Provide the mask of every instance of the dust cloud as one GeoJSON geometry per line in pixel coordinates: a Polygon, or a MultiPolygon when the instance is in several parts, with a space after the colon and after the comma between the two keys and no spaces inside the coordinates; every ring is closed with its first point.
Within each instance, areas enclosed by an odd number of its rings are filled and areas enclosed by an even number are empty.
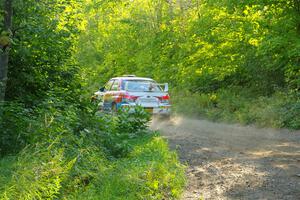
{"type": "Polygon", "coordinates": [[[205,120],[193,119],[180,116],[175,116],[169,121],[154,118],[151,125],[151,129],[160,131],[163,136],[167,138],[172,149],[178,151],[179,156],[181,161],[187,165],[187,170],[188,184],[182,199],[197,199],[201,198],[208,199],[299,199],[300,195],[300,131],[296,131],[268,129],[261,129],[250,126],[245,126],[210,122],[205,120]]]}

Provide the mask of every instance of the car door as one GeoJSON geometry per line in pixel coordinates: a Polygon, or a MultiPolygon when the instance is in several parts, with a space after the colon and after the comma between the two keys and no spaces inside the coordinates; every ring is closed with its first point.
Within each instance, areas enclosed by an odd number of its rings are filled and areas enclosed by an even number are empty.
{"type": "Polygon", "coordinates": [[[110,94],[111,96],[111,107],[113,110],[117,110],[118,106],[119,108],[120,98],[120,94],[121,96],[120,89],[120,80],[118,79],[116,79],[113,84],[111,88],[110,94]]]}
{"type": "Polygon", "coordinates": [[[104,87],[103,98],[103,110],[109,110],[111,109],[112,101],[112,94],[111,89],[113,84],[115,80],[116,79],[112,79],[106,83],[104,87]]]}

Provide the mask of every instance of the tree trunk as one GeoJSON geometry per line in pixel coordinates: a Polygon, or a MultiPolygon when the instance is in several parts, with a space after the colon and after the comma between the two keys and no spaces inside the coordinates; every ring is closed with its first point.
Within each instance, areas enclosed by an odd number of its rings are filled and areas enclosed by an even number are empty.
{"type": "MultiPolygon", "coordinates": [[[[9,50],[9,47],[2,50],[0,54],[0,102],[4,101],[5,97],[6,87],[7,80],[8,66],[9,50]]],[[[4,25],[3,30],[9,32],[11,32],[12,24],[12,18],[13,14],[12,5],[13,0],[5,0],[4,3],[4,25]]]]}
{"type": "Polygon", "coordinates": [[[0,102],[4,101],[5,97],[6,86],[7,80],[8,64],[8,52],[6,51],[1,53],[0,54],[0,102]]]}
{"type": "Polygon", "coordinates": [[[298,13],[299,15],[300,13],[300,0],[294,0],[294,6],[296,10],[298,13]]]}

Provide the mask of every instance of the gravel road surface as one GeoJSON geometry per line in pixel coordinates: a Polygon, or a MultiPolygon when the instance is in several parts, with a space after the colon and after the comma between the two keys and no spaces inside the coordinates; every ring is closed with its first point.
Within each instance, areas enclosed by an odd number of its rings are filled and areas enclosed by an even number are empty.
{"type": "Polygon", "coordinates": [[[165,137],[169,140],[170,147],[179,153],[180,160],[188,166],[186,171],[188,179],[188,184],[182,199],[186,200],[213,199],[247,199],[300,200],[300,131],[295,131],[268,129],[260,129],[252,127],[247,127],[239,125],[232,125],[209,122],[204,120],[190,119],[178,116],[167,122],[155,119],[151,125],[152,129],[160,130],[165,137]]]}

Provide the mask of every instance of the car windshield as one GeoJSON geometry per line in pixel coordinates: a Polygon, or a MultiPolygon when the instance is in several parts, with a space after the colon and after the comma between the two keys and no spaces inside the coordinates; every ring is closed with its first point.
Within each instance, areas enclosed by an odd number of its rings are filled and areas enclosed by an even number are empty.
{"type": "Polygon", "coordinates": [[[161,89],[154,81],[146,80],[126,80],[122,81],[122,89],[127,91],[140,92],[156,92],[161,91],[161,89]]]}

